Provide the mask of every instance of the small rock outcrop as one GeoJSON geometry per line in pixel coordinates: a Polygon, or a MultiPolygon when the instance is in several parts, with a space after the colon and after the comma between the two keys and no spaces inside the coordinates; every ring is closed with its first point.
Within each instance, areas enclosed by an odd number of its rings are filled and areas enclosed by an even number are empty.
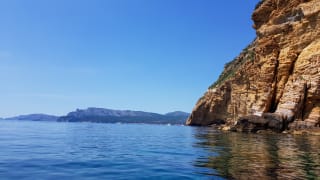
{"type": "Polygon", "coordinates": [[[262,116],[252,115],[246,116],[239,118],[235,125],[231,128],[229,129],[234,131],[241,132],[246,132],[255,133],[262,130],[271,130],[277,132],[282,132],[284,129],[284,122],[282,118],[278,115],[270,113],[266,113],[262,116]]]}
{"type": "Polygon", "coordinates": [[[219,78],[198,101],[192,113],[186,123],[189,125],[197,125],[202,126],[215,124],[218,122],[225,122],[225,124],[231,126],[240,131],[257,131],[261,129],[270,129],[279,132],[286,130],[307,129],[318,129],[320,126],[320,0],[264,0],[257,7],[252,16],[257,36],[255,40],[234,60],[226,65],[224,71],[219,78]]]}

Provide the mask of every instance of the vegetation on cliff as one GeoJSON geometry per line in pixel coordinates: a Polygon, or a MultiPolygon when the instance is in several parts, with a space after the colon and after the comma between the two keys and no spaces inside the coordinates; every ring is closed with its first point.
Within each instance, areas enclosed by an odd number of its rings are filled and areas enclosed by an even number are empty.
{"type": "Polygon", "coordinates": [[[255,10],[257,9],[262,5],[264,0],[260,0],[257,4],[256,3],[255,10]]]}
{"type": "Polygon", "coordinates": [[[225,64],[224,69],[222,73],[219,77],[217,81],[212,84],[209,88],[210,89],[216,88],[218,86],[222,84],[227,80],[232,77],[234,77],[239,68],[246,62],[249,61],[251,62],[254,61],[255,55],[255,53],[253,49],[253,47],[251,44],[245,48],[238,57],[235,58],[231,61],[225,64]]]}

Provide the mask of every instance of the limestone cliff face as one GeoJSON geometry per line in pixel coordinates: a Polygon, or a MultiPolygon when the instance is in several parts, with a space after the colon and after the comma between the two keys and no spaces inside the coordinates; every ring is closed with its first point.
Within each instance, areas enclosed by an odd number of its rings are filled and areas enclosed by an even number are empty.
{"type": "Polygon", "coordinates": [[[242,117],[251,115],[262,116],[266,113],[271,113],[281,118],[286,128],[297,129],[302,128],[316,128],[320,126],[320,0],[264,0],[260,6],[254,11],[252,17],[256,31],[257,37],[235,60],[227,64],[224,71],[216,83],[212,85],[204,95],[197,103],[191,115],[187,121],[187,125],[209,125],[224,122],[227,124],[233,124],[242,117]]]}

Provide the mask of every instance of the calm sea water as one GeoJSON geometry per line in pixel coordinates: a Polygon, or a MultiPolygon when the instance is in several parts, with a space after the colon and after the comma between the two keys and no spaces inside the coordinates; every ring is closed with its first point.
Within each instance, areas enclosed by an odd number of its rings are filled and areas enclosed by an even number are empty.
{"type": "Polygon", "coordinates": [[[222,133],[209,128],[198,128],[182,126],[149,125],[137,124],[105,124],[83,123],[30,122],[26,121],[0,121],[0,179],[135,179],[257,179],[257,176],[261,179],[316,179],[320,177],[320,137],[314,136],[270,135],[227,133],[222,133]]]}

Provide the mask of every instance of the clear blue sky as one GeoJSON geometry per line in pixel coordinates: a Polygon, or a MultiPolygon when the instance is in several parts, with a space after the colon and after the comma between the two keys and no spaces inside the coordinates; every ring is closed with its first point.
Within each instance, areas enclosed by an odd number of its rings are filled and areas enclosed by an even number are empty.
{"type": "Polygon", "coordinates": [[[259,0],[244,1],[234,0],[227,1],[205,0],[27,0],[0,0],[0,117],[6,117],[20,114],[37,113],[44,113],[62,115],[77,108],[98,107],[139,110],[163,113],[170,111],[180,110],[190,112],[198,99],[206,90],[209,85],[215,81],[221,72],[225,63],[231,60],[255,38],[255,32],[252,28],[251,14],[255,5],[259,0]]]}

